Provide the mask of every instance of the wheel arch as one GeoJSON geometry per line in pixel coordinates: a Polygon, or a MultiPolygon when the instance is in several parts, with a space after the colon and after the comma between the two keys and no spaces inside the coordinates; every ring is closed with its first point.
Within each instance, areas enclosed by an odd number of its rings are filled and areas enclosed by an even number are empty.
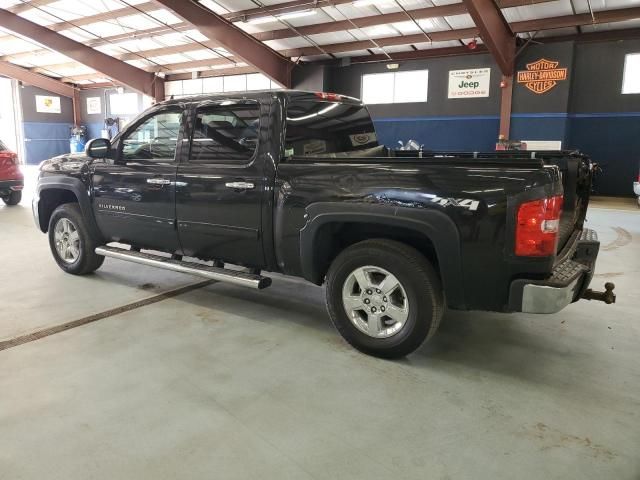
{"type": "Polygon", "coordinates": [[[300,259],[303,278],[320,285],[333,259],[345,248],[357,242],[371,238],[384,238],[399,241],[415,248],[430,260],[441,279],[448,306],[464,307],[464,295],[459,233],[455,223],[446,215],[440,211],[376,205],[319,203],[307,207],[307,222],[300,232],[300,259]]]}
{"type": "Polygon", "coordinates": [[[84,219],[87,221],[88,228],[94,229],[95,232],[98,232],[89,197],[88,189],[80,179],[69,177],[44,177],[39,180],[37,191],[37,204],[34,205],[38,226],[44,234],[48,231],[49,222],[54,210],[59,206],[66,203],[78,203],[84,219]]]}

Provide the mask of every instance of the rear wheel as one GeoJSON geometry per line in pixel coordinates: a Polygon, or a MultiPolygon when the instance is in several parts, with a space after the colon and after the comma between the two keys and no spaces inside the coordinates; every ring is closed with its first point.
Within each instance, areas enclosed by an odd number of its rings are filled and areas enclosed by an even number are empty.
{"type": "Polygon", "coordinates": [[[407,355],[415,350],[435,333],[442,317],[444,301],[439,278],[428,260],[417,250],[399,242],[388,240],[367,240],[345,249],[333,262],[328,272],[326,289],[328,311],[336,328],[351,345],[365,353],[385,358],[397,358],[407,355]]]}
{"type": "Polygon", "coordinates": [[[22,192],[20,191],[12,191],[9,195],[3,198],[3,200],[6,205],[11,206],[17,205],[21,201],[22,197],[22,192]]]}
{"type": "Polygon", "coordinates": [[[101,244],[86,225],[79,207],[77,203],[69,203],[61,205],[55,209],[50,219],[48,232],[51,251],[57,263],[65,272],[78,275],[90,273],[99,268],[104,261],[104,257],[95,254],[95,248],[101,244]]]}

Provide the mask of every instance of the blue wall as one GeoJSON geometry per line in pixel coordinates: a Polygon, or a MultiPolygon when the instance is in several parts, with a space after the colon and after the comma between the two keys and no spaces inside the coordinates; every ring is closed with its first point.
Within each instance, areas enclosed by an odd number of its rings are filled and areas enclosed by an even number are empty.
{"type": "Polygon", "coordinates": [[[20,99],[22,111],[25,152],[25,160],[27,164],[36,165],[42,161],[61,154],[70,153],[70,135],[73,122],[73,107],[71,99],[31,86],[23,86],[20,90],[20,99]],[[50,113],[38,112],[36,105],[36,95],[56,96],[60,97],[61,113],[50,113]]]}
{"type": "Polygon", "coordinates": [[[23,122],[24,132],[26,163],[32,165],[37,165],[42,161],[61,154],[69,153],[70,149],[70,130],[72,126],[70,123],[23,122]]]}
{"type": "Polygon", "coordinates": [[[455,117],[416,117],[394,118],[378,118],[374,120],[379,142],[391,148],[398,148],[398,141],[405,142],[412,139],[423,145],[426,150],[458,151],[463,150],[479,151],[494,150],[499,128],[499,118],[495,116],[457,116],[455,117]]]}
{"type": "Polygon", "coordinates": [[[596,180],[596,192],[601,194],[614,195],[629,195],[632,191],[632,182],[637,179],[640,167],[640,112],[618,112],[614,113],[580,114],[571,114],[569,123],[567,147],[580,149],[601,165],[603,172],[596,180]]]}

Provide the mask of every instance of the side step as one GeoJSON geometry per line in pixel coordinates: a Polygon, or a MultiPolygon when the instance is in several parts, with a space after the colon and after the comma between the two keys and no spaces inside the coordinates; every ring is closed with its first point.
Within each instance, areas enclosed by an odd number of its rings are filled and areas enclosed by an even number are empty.
{"type": "Polygon", "coordinates": [[[263,289],[271,285],[271,278],[245,272],[232,270],[177,260],[165,257],[129,250],[107,246],[100,246],[95,249],[95,253],[102,256],[114,258],[140,264],[198,276],[214,280],[256,289],[263,289]]]}

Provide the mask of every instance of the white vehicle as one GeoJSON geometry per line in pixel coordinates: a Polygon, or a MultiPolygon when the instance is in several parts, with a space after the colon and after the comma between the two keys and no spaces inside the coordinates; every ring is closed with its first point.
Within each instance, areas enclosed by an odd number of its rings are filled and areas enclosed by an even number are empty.
{"type": "Polygon", "coordinates": [[[639,172],[637,180],[634,182],[633,186],[635,195],[637,196],[638,205],[640,208],[640,174],[639,172]]]}

